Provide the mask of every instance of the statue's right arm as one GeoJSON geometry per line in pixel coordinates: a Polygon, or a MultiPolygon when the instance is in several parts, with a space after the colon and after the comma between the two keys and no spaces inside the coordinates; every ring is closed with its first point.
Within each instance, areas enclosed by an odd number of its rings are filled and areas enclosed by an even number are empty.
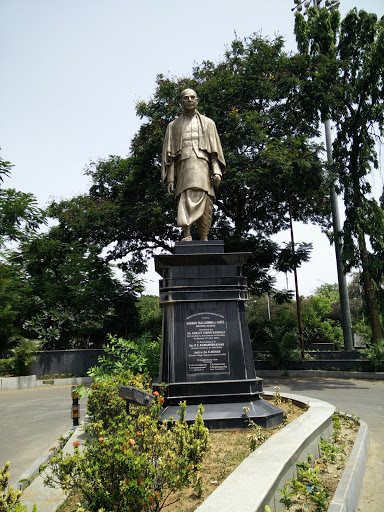
{"type": "Polygon", "coordinates": [[[166,178],[166,185],[168,194],[172,195],[174,191],[175,185],[175,176],[174,163],[172,160],[172,163],[166,167],[167,171],[166,178]]]}

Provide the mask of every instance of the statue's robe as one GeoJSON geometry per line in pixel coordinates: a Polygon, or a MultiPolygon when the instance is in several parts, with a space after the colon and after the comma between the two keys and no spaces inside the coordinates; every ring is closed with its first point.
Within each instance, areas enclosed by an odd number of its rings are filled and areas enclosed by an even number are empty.
{"type": "Polygon", "coordinates": [[[167,128],[163,146],[162,159],[162,182],[166,185],[171,182],[175,182],[175,193],[178,204],[178,214],[177,225],[183,227],[190,227],[193,223],[197,224],[201,236],[207,236],[212,220],[212,206],[215,199],[215,194],[211,176],[218,174],[220,178],[225,171],[225,162],[220,141],[215,124],[212,120],[202,115],[196,111],[193,116],[183,115],[170,123],[167,128]]]}

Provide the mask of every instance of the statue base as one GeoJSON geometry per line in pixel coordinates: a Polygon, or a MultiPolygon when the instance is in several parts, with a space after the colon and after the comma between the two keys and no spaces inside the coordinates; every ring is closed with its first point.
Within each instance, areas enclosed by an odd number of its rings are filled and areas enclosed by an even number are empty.
{"type": "Polygon", "coordinates": [[[244,305],[248,297],[246,279],[242,274],[242,268],[251,253],[224,253],[224,241],[176,241],[174,255],[159,255],[155,257],[156,271],[163,277],[160,281],[160,303],[163,309],[162,343],[159,381],[155,386],[165,385],[165,407],[162,414],[163,419],[177,419],[180,401],[187,401],[186,421],[191,421],[195,419],[199,403],[204,406],[203,420],[209,428],[239,428],[248,426],[248,418],[267,428],[280,424],[283,420],[283,412],[272,404],[261,399],[262,379],[256,376],[244,305]]]}

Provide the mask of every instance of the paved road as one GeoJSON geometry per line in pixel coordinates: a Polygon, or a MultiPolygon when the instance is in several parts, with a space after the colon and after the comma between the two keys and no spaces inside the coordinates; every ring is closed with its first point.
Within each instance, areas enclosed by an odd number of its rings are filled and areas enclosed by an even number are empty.
{"type": "MultiPolygon", "coordinates": [[[[10,480],[11,484],[45,451],[63,434],[72,427],[71,410],[72,403],[70,386],[54,386],[47,388],[33,388],[22,390],[0,391],[0,466],[2,467],[6,461],[11,461],[10,480]]],[[[85,412],[85,396],[81,401],[81,411],[85,412]]]]}
{"type": "Polygon", "coordinates": [[[264,390],[274,391],[274,386],[278,385],[281,391],[304,395],[323,400],[335,405],[337,409],[358,416],[368,424],[370,441],[370,447],[366,471],[357,512],[384,512],[384,488],[383,484],[384,470],[384,381],[373,381],[346,379],[318,378],[301,378],[279,377],[277,378],[264,378],[264,390]]]}

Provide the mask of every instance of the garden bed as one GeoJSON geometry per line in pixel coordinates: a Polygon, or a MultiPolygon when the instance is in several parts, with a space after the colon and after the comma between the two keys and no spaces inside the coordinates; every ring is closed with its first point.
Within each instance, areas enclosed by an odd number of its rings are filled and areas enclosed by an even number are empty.
{"type": "MultiPolygon", "coordinates": [[[[199,490],[188,488],[178,492],[168,498],[164,509],[168,512],[193,512],[227,477],[251,452],[250,448],[251,436],[256,437],[254,441],[256,444],[268,438],[281,429],[281,427],[269,430],[260,428],[249,428],[247,429],[216,431],[210,431],[210,438],[211,448],[204,459],[203,466],[201,473],[202,479],[202,489],[201,496],[199,496],[199,490]]],[[[286,400],[277,406],[286,412],[288,416],[288,421],[292,421],[305,412],[305,408],[291,403],[286,400]]],[[[78,505],[81,501],[81,495],[72,495],[60,509],[60,512],[72,512],[77,510],[78,505]]]]}

